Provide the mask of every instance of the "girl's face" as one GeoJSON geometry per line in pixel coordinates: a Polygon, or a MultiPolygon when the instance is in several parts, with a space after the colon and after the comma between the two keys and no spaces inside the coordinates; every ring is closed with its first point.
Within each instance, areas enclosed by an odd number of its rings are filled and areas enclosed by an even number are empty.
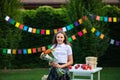
{"type": "Polygon", "coordinates": [[[62,33],[58,33],[56,37],[56,39],[58,43],[58,44],[62,44],[63,43],[65,38],[63,34],[62,33]]]}

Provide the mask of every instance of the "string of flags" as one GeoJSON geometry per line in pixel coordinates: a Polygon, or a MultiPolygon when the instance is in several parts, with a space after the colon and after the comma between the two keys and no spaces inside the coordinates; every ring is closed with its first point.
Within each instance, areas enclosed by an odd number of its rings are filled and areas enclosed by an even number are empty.
{"type": "Polygon", "coordinates": [[[17,28],[22,29],[20,30],[26,31],[31,33],[45,35],[49,35],[55,33],[53,34],[57,33],[60,29],[61,30],[65,32],[71,30],[75,27],[76,27],[81,24],[82,24],[82,19],[80,19],[72,24],[70,24],[64,27],[59,27],[61,28],[51,30],[49,29],[39,29],[30,27],[20,23],[21,22],[18,22],[8,16],[6,16],[5,19],[6,21],[13,25],[17,28]]]}
{"type": "MultiPolygon", "coordinates": [[[[80,19],[72,24],[70,24],[64,27],[59,27],[61,28],[51,30],[49,29],[39,29],[30,27],[20,23],[21,22],[18,22],[8,16],[6,16],[5,19],[6,21],[15,26],[15,27],[20,29],[24,31],[27,31],[31,33],[45,35],[49,35],[55,33],[53,34],[57,33],[57,31],[61,30],[65,32],[73,29],[73,28],[78,26],[82,24],[83,22],[83,19],[84,19],[85,20],[87,20],[87,16],[83,16],[83,17],[84,18],[82,19],[81,19],[80,19]]],[[[114,17],[101,16],[97,15],[90,14],[89,17],[90,15],[91,19],[95,19],[97,21],[112,22],[120,22],[120,18],[114,17]]]]}
{"type": "MultiPolygon", "coordinates": [[[[7,21],[11,24],[20,29],[26,31],[33,33],[41,34],[43,35],[47,34],[45,35],[50,35],[50,31],[51,32],[57,33],[57,31],[61,30],[65,32],[70,30],[74,28],[76,26],[77,26],[81,25],[83,21],[81,20],[83,19],[80,19],[77,21],[73,23],[75,24],[71,24],[65,27],[60,28],[52,30],[48,29],[44,30],[46,29],[38,29],[30,27],[29,27],[18,22],[17,22],[8,16],[6,16],[5,19],[7,21]]],[[[32,54],[40,52],[47,50],[46,49],[51,47],[51,45],[47,45],[49,46],[44,46],[36,48],[22,49],[11,49],[3,48],[2,50],[3,54],[32,54]]],[[[110,21],[108,17],[104,17],[91,15],[90,14],[91,18],[95,19],[94,18],[98,21],[112,22],[112,21],[114,22],[120,21],[115,17],[113,19],[112,17],[111,21],[110,21]]],[[[106,36],[99,31],[95,29],[97,28],[92,27],[91,30],[92,33],[96,33],[94,34],[101,39],[102,39],[106,36]]],[[[109,39],[109,43],[113,45],[114,43],[117,47],[118,46],[120,45],[120,41],[117,41],[113,39],[111,39],[107,38],[109,39]]],[[[79,37],[82,37],[84,33],[85,35],[87,32],[86,28],[85,28],[81,31],[80,31],[77,33],[79,37]]],[[[69,40],[67,41],[72,42],[74,40],[76,40],[76,35],[73,35],[67,39],[69,40]]],[[[87,17],[85,16],[83,16],[84,21],[85,20],[87,20],[87,17]]]]}
{"type": "MultiPolygon", "coordinates": [[[[92,33],[95,33],[96,37],[99,37],[101,39],[105,38],[105,35],[99,31],[95,29],[97,28],[92,27],[91,30],[92,33]]],[[[118,45],[120,45],[120,41],[108,38],[107,37],[107,42],[108,42],[112,45],[120,46],[118,45]]]]}
{"type": "Polygon", "coordinates": [[[112,17],[108,16],[110,17],[106,16],[103,16],[91,14],[89,15],[91,19],[95,19],[97,21],[110,22],[116,22],[114,23],[119,22],[120,22],[120,18],[116,17],[112,17]]]}
{"type": "MultiPolygon", "coordinates": [[[[3,54],[32,54],[39,53],[45,51],[45,50],[50,48],[52,46],[50,45],[46,45],[48,46],[44,46],[36,48],[22,49],[11,49],[3,48],[2,51],[3,54]]],[[[84,28],[83,30],[78,32],[78,36],[80,37],[84,36],[82,35],[87,33],[87,30],[84,28]]],[[[71,42],[74,40],[76,40],[76,35],[72,35],[71,37],[68,37],[68,41],[71,42]]]]}
{"type": "MultiPolygon", "coordinates": [[[[52,46],[50,45],[46,45],[48,46],[44,46],[36,48],[20,49],[11,49],[3,48],[2,51],[3,54],[34,54],[39,53],[45,51],[45,50],[50,48],[52,46]]],[[[95,34],[97,38],[98,36],[100,39],[104,39],[105,37],[106,36],[95,28],[93,26],[91,29],[91,32],[95,34]]],[[[109,41],[107,40],[109,43],[113,45],[114,43],[117,47],[118,46],[120,45],[120,41],[117,41],[113,39],[109,39],[108,37],[109,41]]],[[[80,38],[81,37],[85,34],[88,32],[87,31],[85,27],[83,30],[82,28],[82,30],[77,32],[77,34],[80,38]]],[[[75,34],[70,37],[68,37],[68,41],[71,42],[72,42],[72,41],[77,39],[75,34]]]]}

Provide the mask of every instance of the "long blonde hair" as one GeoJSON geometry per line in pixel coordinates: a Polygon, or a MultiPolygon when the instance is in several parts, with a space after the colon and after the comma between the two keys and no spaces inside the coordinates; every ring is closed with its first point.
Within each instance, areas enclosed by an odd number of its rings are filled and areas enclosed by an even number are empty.
{"type": "Polygon", "coordinates": [[[72,45],[68,42],[68,38],[65,32],[61,31],[59,31],[54,35],[53,39],[52,44],[54,44],[56,48],[57,44],[57,42],[56,38],[59,33],[63,34],[65,39],[64,39],[63,43],[70,45],[72,45]]]}

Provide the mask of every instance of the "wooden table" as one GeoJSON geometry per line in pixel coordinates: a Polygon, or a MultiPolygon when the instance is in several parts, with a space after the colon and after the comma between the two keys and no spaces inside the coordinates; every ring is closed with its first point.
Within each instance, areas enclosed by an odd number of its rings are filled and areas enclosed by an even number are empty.
{"type": "MultiPolygon", "coordinates": [[[[95,73],[97,73],[98,77],[98,80],[100,80],[100,72],[102,69],[102,67],[96,67],[95,69],[89,70],[85,70],[80,67],[77,69],[75,69],[75,67],[76,63],[75,65],[71,67],[73,68],[68,70],[72,73],[72,80],[93,80],[94,74],[95,73]],[[85,79],[75,78],[75,76],[89,76],[91,78],[89,79],[85,79]]],[[[80,63],[80,65],[81,65],[81,64],[80,63]]]]}

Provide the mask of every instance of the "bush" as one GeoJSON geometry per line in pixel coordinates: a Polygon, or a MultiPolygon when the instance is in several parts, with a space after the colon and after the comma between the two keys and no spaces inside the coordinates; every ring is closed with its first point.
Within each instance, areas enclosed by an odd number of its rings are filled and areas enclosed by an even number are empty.
{"type": "MultiPolygon", "coordinates": [[[[62,27],[61,28],[67,24],[68,24],[68,20],[66,16],[67,14],[66,15],[66,10],[63,8],[57,8],[57,9],[47,6],[42,6],[41,8],[41,6],[35,10],[22,10],[23,22],[24,22],[23,24],[28,26],[29,27],[35,28],[38,29],[50,29],[52,32],[54,28],[55,29],[62,27]]],[[[29,33],[24,31],[22,33],[23,37],[21,43],[20,41],[19,47],[20,49],[24,48],[28,49],[26,48],[34,48],[34,47],[36,48],[44,46],[46,46],[46,47],[52,43],[53,34],[49,35],[45,35],[29,33]]],[[[14,66],[16,65],[16,68],[26,68],[31,67],[29,68],[40,67],[48,67],[48,63],[44,61],[39,58],[40,54],[41,53],[36,53],[38,54],[28,55],[24,55],[24,54],[20,56],[21,55],[16,55],[16,56],[13,62],[14,66]],[[20,65],[22,66],[19,66],[20,65]]]]}

